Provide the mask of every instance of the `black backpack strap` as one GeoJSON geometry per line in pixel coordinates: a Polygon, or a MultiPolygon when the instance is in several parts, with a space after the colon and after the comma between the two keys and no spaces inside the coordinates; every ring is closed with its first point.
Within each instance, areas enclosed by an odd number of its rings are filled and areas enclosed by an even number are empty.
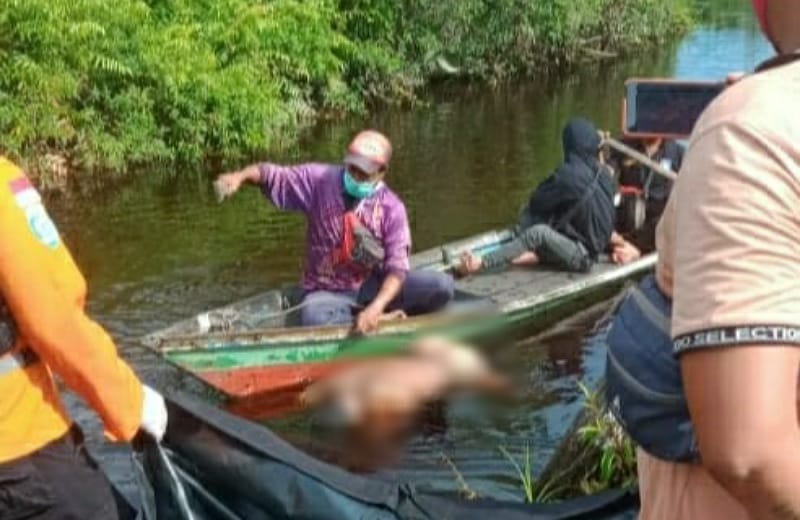
{"type": "Polygon", "coordinates": [[[597,167],[594,178],[591,183],[585,189],[578,201],[559,219],[551,226],[556,230],[559,231],[565,226],[590,199],[599,186],[599,180],[600,176],[603,172],[603,165],[597,167]]]}

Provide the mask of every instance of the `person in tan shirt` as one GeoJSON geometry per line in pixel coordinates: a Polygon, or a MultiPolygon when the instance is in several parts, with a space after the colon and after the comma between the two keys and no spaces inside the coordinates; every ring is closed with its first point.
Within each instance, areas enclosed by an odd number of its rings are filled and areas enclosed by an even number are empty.
{"type": "Polygon", "coordinates": [[[798,375],[800,363],[800,61],[800,3],[796,0],[753,1],[763,27],[780,55],[728,89],[709,107],[694,129],[683,168],[657,231],[658,264],[654,281],[640,285],[638,311],[651,325],[634,324],[631,303],[623,303],[609,334],[609,399],[612,410],[639,444],[638,458],[643,520],[694,519],[767,520],[800,519],[800,426],[798,422],[798,375]],[[666,356],[660,339],[649,341],[646,334],[656,339],[659,328],[668,339],[666,356]]]}

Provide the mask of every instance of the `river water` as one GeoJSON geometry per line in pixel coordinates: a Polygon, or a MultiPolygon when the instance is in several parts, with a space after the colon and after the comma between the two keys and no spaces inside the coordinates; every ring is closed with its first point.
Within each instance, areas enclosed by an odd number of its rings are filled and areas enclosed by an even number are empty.
{"type": "MultiPolygon", "coordinates": [[[[588,64],[577,73],[553,81],[530,79],[492,89],[443,84],[431,93],[429,105],[409,111],[395,110],[316,126],[295,149],[268,161],[338,161],[349,136],[364,126],[380,128],[392,138],[396,152],[387,181],[407,203],[417,250],[511,222],[532,189],[560,160],[560,130],[569,117],[582,114],[613,133],[619,130],[622,83],[627,77],[644,76],[719,79],[731,71],[748,70],[770,55],[770,47],[758,33],[744,1],[710,0],[711,15],[682,41],[656,48],[643,48],[637,56],[610,63],[588,64]]],[[[156,172],[101,190],[74,191],[49,197],[48,206],[90,283],[89,312],[112,332],[124,354],[147,380],[168,392],[192,386],[190,381],[136,345],[136,338],[187,316],[296,279],[302,266],[304,225],[298,216],[277,212],[252,189],[219,206],[215,201],[207,172],[156,172]]],[[[448,431],[430,438],[414,439],[404,462],[395,471],[435,489],[458,489],[451,467],[441,461],[445,455],[459,470],[472,490],[496,498],[521,499],[513,469],[497,450],[501,445],[517,456],[529,445],[537,468],[541,466],[569,425],[566,420],[580,404],[576,382],[587,374],[596,374],[602,360],[585,337],[602,306],[594,312],[575,317],[541,336],[513,345],[513,356],[529,381],[524,404],[493,413],[479,413],[469,405],[448,410],[448,431]]],[[[116,483],[132,493],[125,449],[102,444],[96,419],[71,397],[68,406],[89,432],[89,442],[116,483]]],[[[289,436],[304,432],[303,420],[275,424],[289,436]]]]}

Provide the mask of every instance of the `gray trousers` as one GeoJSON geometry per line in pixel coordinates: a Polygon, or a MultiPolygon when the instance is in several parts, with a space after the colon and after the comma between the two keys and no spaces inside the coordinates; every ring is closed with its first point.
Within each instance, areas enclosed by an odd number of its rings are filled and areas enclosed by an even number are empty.
{"type": "Polygon", "coordinates": [[[489,269],[508,267],[513,260],[527,251],[533,252],[539,257],[541,264],[546,265],[573,272],[588,272],[594,261],[585,247],[579,242],[571,239],[545,224],[537,224],[526,228],[518,226],[515,238],[511,242],[482,257],[484,268],[489,269]]]}

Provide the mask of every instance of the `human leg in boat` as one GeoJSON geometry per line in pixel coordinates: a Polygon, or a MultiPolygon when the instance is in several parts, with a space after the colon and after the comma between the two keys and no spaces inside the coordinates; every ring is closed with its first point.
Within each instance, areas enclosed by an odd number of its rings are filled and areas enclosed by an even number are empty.
{"type": "MultiPolygon", "coordinates": [[[[454,282],[451,276],[435,271],[416,270],[408,273],[397,296],[387,307],[386,311],[403,311],[406,315],[413,316],[435,312],[441,310],[452,300],[454,293],[454,282]]],[[[361,286],[357,299],[358,303],[365,306],[369,304],[377,295],[382,283],[382,278],[378,276],[372,276],[361,286]]]]}
{"type": "Polygon", "coordinates": [[[533,251],[526,251],[512,261],[512,265],[521,267],[530,266],[537,266],[540,262],[539,256],[533,251]]]}
{"type": "Polygon", "coordinates": [[[585,272],[590,268],[593,262],[591,255],[579,241],[573,240],[544,224],[537,224],[520,232],[514,240],[498,249],[482,257],[478,257],[468,252],[463,255],[461,265],[457,268],[461,274],[472,274],[488,269],[495,269],[507,267],[511,265],[521,266],[550,265],[567,271],[578,272],[585,272]]]}
{"type": "Polygon", "coordinates": [[[535,189],[520,219],[517,235],[510,243],[480,259],[470,254],[465,254],[458,271],[463,274],[476,273],[483,269],[510,266],[514,261],[531,264],[535,259],[529,254],[519,258],[526,252],[536,253],[536,263],[552,265],[567,271],[586,272],[598,255],[607,250],[614,225],[614,184],[608,168],[603,164],[601,151],[602,139],[595,126],[585,118],[574,118],[565,126],[562,137],[565,161],[535,189]]]}
{"type": "Polygon", "coordinates": [[[353,319],[353,309],[358,307],[355,292],[312,291],[305,295],[301,304],[301,321],[303,326],[313,326],[342,325],[352,323],[353,319]]]}
{"type": "MultiPolygon", "coordinates": [[[[355,313],[372,302],[380,290],[383,281],[381,276],[372,276],[364,282],[358,292],[344,292],[314,291],[307,294],[302,301],[301,318],[303,326],[347,325],[353,322],[355,313]]],[[[446,274],[432,271],[411,271],[407,275],[397,296],[386,308],[385,318],[397,318],[407,315],[414,316],[438,311],[445,307],[453,298],[454,290],[453,278],[446,274]]]]}

